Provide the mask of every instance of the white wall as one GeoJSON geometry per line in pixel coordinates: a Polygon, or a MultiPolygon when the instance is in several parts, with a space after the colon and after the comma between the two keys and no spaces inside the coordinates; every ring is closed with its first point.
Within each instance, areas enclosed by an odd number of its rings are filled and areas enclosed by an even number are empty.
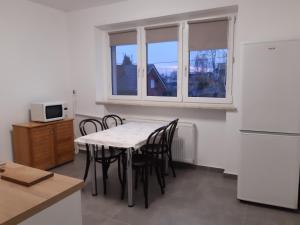
{"type": "Polygon", "coordinates": [[[71,62],[72,86],[78,91],[77,104],[77,112],[103,115],[102,114],[108,112],[113,112],[133,116],[141,116],[153,118],[158,117],[169,118],[178,117],[183,120],[194,122],[197,126],[198,134],[198,163],[202,165],[224,168],[227,173],[237,174],[239,165],[239,117],[241,73],[241,65],[239,56],[241,43],[251,41],[262,41],[288,39],[300,38],[300,0],[217,0],[213,1],[209,0],[154,0],[150,1],[130,0],[128,1],[101,7],[68,13],[69,31],[71,46],[71,62]],[[174,14],[192,11],[204,10],[227,6],[238,5],[238,20],[236,28],[236,45],[235,52],[236,60],[233,77],[233,91],[234,103],[237,108],[237,112],[230,112],[226,113],[222,111],[197,109],[167,109],[142,107],[116,106],[105,107],[95,105],[96,88],[101,88],[99,77],[96,71],[100,63],[95,61],[95,26],[174,14]]]}
{"type": "Polygon", "coordinates": [[[202,165],[224,168],[227,173],[238,174],[239,160],[239,117],[241,73],[241,65],[239,56],[241,43],[251,41],[263,41],[300,38],[300,0],[217,0],[213,1],[209,0],[154,0],[150,1],[130,0],[128,1],[102,7],[68,13],[68,17],[71,47],[71,63],[72,85],[78,92],[77,112],[103,115],[102,114],[108,112],[113,112],[133,116],[141,116],[153,118],[158,117],[169,118],[178,117],[183,120],[194,122],[197,126],[198,134],[198,163],[202,165]],[[233,91],[234,103],[237,108],[237,112],[230,112],[226,113],[222,111],[195,109],[167,109],[142,107],[116,106],[105,107],[95,105],[96,88],[102,87],[96,71],[100,63],[95,61],[95,26],[161,16],[200,10],[205,10],[237,4],[239,8],[236,32],[236,46],[235,50],[236,60],[233,77],[233,91]]]}
{"type": "Polygon", "coordinates": [[[285,1],[281,0],[181,0],[154,0],[150,1],[132,0],[96,8],[72,12],[67,14],[23,0],[1,0],[0,5],[0,101],[1,105],[0,116],[0,159],[11,159],[11,149],[10,132],[12,123],[28,121],[28,106],[31,101],[49,99],[65,99],[71,104],[70,90],[74,88],[77,92],[77,112],[101,115],[108,112],[113,112],[126,115],[153,118],[163,118],[167,119],[178,117],[183,120],[194,122],[197,126],[198,136],[198,163],[202,165],[224,168],[227,173],[237,173],[239,161],[239,116],[241,72],[241,64],[239,58],[241,42],[275,40],[300,38],[300,13],[300,2],[296,0],[285,1]],[[237,61],[234,67],[233,88],[234,103],[239,111],[227,113],[221,111],[197,109],[170,109],[116,106],[104,107],[95,105],[96,95],[96,88],[101,88],[101,82],[98,72],[100,63],[96,62],[95,26],[182,13],[192,11],[207,10],[232,5],[239,5],[238,20],[236,31],[236,44],[235,53],[237,61]],[[66,24],[65,15],[68,19],[68,27],[66,24]],[[67,53],[70,46],[70,59],[67,53]],[[68,32],[69,38],[65,38],[68,32]],[[71,63],[69,71],[69,59],[71,63]]]}
{"type": "Polygon", "coordinates": [[[33,101],[44,100],[65,100],[69,102],[71,98],[69,81],[69,58],[68,51],[66,15],[62,12],[56,10],[23,0],[0,0],[0,108],[0,161],[5,160],[12,159],[11,135],[12,123],[25,122],[29,120],[29,103],[33,101]]]}

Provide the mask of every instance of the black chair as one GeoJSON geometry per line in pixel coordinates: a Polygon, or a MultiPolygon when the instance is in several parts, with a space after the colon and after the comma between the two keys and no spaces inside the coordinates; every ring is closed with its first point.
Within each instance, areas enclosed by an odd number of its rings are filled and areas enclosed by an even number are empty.
{"type": "Polygon", "coordinates": [[[165,160],[164,160],[168,153],[168,148],[166,140],[166,128],[165,126],[156,130],[150,134],[145,145],[143,145],[140,149],[141,154],[133,154],[133,160],[132,164],[135,171],[135,189],[137,189],[138,177],[139,173],[143,174],[142,175],[143,187],[144,191],[145,203],[145,208],[148,208],[148,182],[149,172],[150,168],[154,167],[155,169],[157,180],[161,190],[162,195],[165,191],[164,166],[165,160]]]}
{"type": "Polygon", "coordinates": [[[173,177],[176,177],[176,173],[175,172],[173,160],[172,153],[172,144],[174,135],[179,119],[174,119],[176,120],[171,121],[167,127],[166,130],[166,138],[168,149],[168,155],[167,153],[169,165],[171,167],[173,175],[173,177]]]}
{"type": "Polygon", "coordinates": [[[105,129],[108,129],[114,126],[122,125],[124,119],[123,119],[117,115],[113,114],[108,114],[110,115],[107,115],[102,118],[102,122],[104,126],[105,129]]]}
{"type": "MultiPolygon", "coordinates": [[[[100,146],[102,147],[97,146],[94,153],[96,162],[101,164],[102,166],[103,187],[103,191],[105,195],[107,191],[106,188],[106,181],[108,177],[108,171],[110,164],[115,162],[118,161],[118,175],[122,188],[122,192],[123,190],[123,184],[124,180],[121,176],[121,153],[123,152],[117,149],[105,149],[104,146],[100,146]]],[[[84,119],[86,120],[82,120],[79,124],[79,128],[82,136],[87,135],[90,133],[101,131],[105,129],[103,123],[96,119],[84,119]]],[[[86,179],[89,171],[90,161],[90,145],[86,143],[86,164],[84,176],[84,182],[86,179]]]]}
{"type": "MultiPolygon", "coordinates": [[[[118,126],[123,124],[123,120],[126,120],[115,114],[109,114],[107,115],[106,115],[102,118],[102,122],[105,130],[106,129],[107,129],[118,126]]],[[[122,190],[121,199],[123,199],[125,194],[124,192],[126,176],[126,153],[125,155],[126,149],[121,148],[117,148],[109,147],[110,151],[118,151],[120,152],[123,169],[123,172],[122,179],[120,178],[120,181],[122,185],[122,190]]],[[[121,163],[119,162],[118,162],[119,164],[121,163]]],[[[120,177],[122,176],[118,176],[120,177]]]]}

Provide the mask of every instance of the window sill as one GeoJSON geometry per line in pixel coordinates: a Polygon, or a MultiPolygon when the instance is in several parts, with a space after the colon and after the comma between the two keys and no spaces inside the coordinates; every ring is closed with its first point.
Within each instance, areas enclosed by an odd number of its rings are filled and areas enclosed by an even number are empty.
{"type": "Polygon", "coordinates": [[[228,111],[235,111],[237,110],[235,106],[231,103],[200,103],[180,102],[168,102],[150,101],[128,100],[124,101],[120,100],[110,100],[108,101],[96,101],[96,104],[101,105],[107,106],[112,105],[119,105],[136,106],[157,107],[179,108],[183,108],[204,109],[221,110],[228,111]]]}

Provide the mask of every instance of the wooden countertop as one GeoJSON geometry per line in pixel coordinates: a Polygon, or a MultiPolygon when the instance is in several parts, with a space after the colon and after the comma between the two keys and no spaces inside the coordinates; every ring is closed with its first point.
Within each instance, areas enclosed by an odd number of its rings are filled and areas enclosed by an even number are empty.
{"type": "MultiPolygon", "coordinates": [[[[0,225],[12,225],[17,224],[27,219],[48,207],[63,199],[68,196],[82,188],[84,184],[82,180],[77,179],[57,174],[54,174],[54,176],[46,180],[32,186],[28,187],[23,186],[0,179],[0,225]]],[[[21,165],[10,162],[8,162],[5,167],[20,167],[21,165]]]]}
{"type": "Polygon", "coordinates": [[[72,121],[75,119],[71,118],[64,118],[66,119],[59,120],[48,122],[36,122],[32,121],[24,123],[14,124],[11,126],[22,127],[30,128],[44,126],[53,124],[60,123],[63,121],[72,121]]]}

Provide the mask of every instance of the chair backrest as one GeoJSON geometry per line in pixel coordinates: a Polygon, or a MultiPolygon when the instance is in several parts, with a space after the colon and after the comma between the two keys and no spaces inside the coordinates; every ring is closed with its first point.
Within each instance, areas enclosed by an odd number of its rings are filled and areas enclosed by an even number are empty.
{"type": "Polygon", "coordinates": [[[146,143],[142,148],[142,150],[145,154],[160,155],[165,153],[168,149],[167,150],[166,133],[166,126],[164,126],[157,129],[148,136],[146,143]]]}
{"type": "Polygon", "coordinates": [[[87,135],[90,133],[96,132],[104,130],[104,128],[103,124],[99,120],[90,118],[91,119],[86,119],[82,120],[79,124],[79,129],[81,133],[82,136],[87,135]]]}
{"type": "Polygon", "coordinates": [[[112,126],[116,126],[124,124],[123,123],[123,119],[117,115],[113,114],[109,114],[111,115],[107,115],[102,118],[102,122],[104,126],[105,129],[108,129],[112,127],[112,126]]]}
{"type": "Polygon", "coordinates": [[[166,141],[169,149],[171,149],[171,147],[175,131],[176,131],[176,129],[179,119],[176,119],[172,121],[167,125],[166,132],[166,141]]]}

